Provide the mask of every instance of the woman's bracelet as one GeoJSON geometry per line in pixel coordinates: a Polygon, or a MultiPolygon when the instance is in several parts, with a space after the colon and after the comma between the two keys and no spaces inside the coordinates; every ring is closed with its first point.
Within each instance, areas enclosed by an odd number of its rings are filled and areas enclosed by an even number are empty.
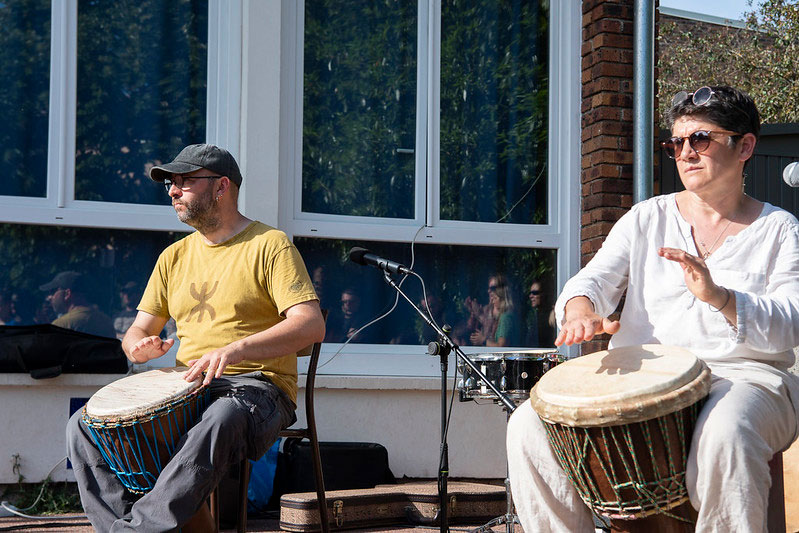
{"type": "Polygon", "coordinates": [[[725,290],[727,296],[725,301],[723,305],[719,308],[718,309],[714,308],[711,304],[708,305],[711,307],[711,312],[720,312],[726,307],[730,300],[731,296],[731,291],[725,287],[721,287],[725,290]]]}

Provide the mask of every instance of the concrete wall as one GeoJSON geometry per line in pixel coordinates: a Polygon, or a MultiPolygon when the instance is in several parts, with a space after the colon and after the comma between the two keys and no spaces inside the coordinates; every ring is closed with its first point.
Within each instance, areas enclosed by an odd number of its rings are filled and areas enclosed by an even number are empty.
{"type": "MultiPolygon", "coordinates": [[[[320,440],[327,441],[380,443],[388,448],[390,467],[396,476],[434,478],[437,474],[440,434],[440,407],[439,380],[432,378],[323,377],[317,380],[316,413],[320,440]]],[[[121,375],[90,375],[72,374],[46,380],[34,380],[26,374],[0,374],[0,483],[17,483],[21,474],[26,482],[40,482],[56,467],[50,476],[54,481],[74,480],[72,473],[62,461],[66,454],[65,429],[70,414],[70,402],[88,398],[101,387],[118,379],[121,375]]],[[[473,402],[462,403],[455,400],[448,439],[450,452],[450,476],[458,477],[503,478],[505,474],[505,412],[495,404],[478,405],[473,402]]],[[[298,424],[305,424],[304,408],[301,401],[298,413],[298,424]]]]}

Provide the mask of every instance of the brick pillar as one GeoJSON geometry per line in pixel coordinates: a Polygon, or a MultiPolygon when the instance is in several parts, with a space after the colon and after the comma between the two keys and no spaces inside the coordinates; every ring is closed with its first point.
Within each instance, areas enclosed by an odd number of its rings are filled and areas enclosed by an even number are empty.
{"type": "MultiPolygon", "coordinates": [[[[581,225],[581,264],[587,263],[600,247],[612,226],[632,206],[632,160],[633,101],[632,94],[633,64],[633,0],[584,0],[582,6],[583,39],[581,52],[582,86],[581,99],[582,155],[581,176],[582,192],[581,225]]],[[[581,347],[584,354],[607,348],[607,335],[602,338],[586,343],[581,347]]]]}

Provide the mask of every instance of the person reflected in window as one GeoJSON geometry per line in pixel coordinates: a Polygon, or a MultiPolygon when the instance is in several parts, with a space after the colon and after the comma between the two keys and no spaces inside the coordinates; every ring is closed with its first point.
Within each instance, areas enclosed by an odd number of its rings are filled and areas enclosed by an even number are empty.
{"type": "Polygon", "coordinates": [[[116,337],[112,319],[89,301],[88,280],[85,275],[74,271],[65,271],[58,274],[49,282],[39,287],[41,291],[49,293],[47,299],[58,317],[51,323],[60,327],[100,336],[112,338],[116,337]]]}
{"type": "MultiPolygon", "coordinates": [[[[369,321],[363,312],[361,299],[355,289],[350,287],[343,290],[341,294],[340,305],[340,311],[336,313],[329,319],[325,342],[343,343],[354,336],[359,328],[369,321]]],[[[357,334],[353,341],[363,343],[372,342],[372,336],[368,330],[364,330],[357,334]]]]}
{"type": "Polygon", "coordinates": [[[130,281],[123,286],[119,293],[120,303],[120,310],[114,315],[113,322],[117,338],[122,339],[129,328],[133,324],[138,312],[136,307],[141,297],[141,292],[136,282],[130,281]]]}
{"type": "Polygon", "coordinates": [[[0,290],[0,325],[17,325],[14,302],[10,295],[10,293],[6,291],[0,290]]]}
{"type": "Polygon", "coordinates": [[[335,297],[331,294],[327,272],[323,266],[316,266],[312,272],[312,281],[314,289],[320,301],[320,307],[323,309],[330,309],[336,306],[330,300],[335,297]]]}
{"type": "Polygon", "coordinates": [[[470,335],[471,344],[499,347],[519,345],[519,322],[507,280],[504,275],[496,275],[489,278],[488,287],[489,304],[483,310],[481,327],[470,335]]]}
{"type": "Polygon", "coordinates": [[[543,286],[539,279],[532,280],[528,294],[528,299],[530,306],[527,315],[526,328],[525,346],[530,347],[554,347],[555,331],[554,307],[545,305],[543,286]]]}

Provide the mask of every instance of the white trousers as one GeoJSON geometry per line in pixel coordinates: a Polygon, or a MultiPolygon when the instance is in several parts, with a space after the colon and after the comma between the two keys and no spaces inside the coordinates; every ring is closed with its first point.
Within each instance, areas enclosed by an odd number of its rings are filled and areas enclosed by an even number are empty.
{"type": "MultiPolygon", "coordinates": [[[[756,383],[735,377],[722,378],[714,375],[708,400],[700,413],[690,450],[686,472],[686,483],[691,503],[698,512],[696,531],[702,533],[766,533],[767,502],[771,481],[768,463],[774,454],[788,447],[796,431],[796,415],[787,394],[776,394],[756,383]]],[[[544,426],[527,400],[514,413],[509,421],[507,435],[507,451],[513,499],[524,530],[528,533],[577,533],[595,531],[592,514],[568,480],[549,445],[544,426]]]]}

